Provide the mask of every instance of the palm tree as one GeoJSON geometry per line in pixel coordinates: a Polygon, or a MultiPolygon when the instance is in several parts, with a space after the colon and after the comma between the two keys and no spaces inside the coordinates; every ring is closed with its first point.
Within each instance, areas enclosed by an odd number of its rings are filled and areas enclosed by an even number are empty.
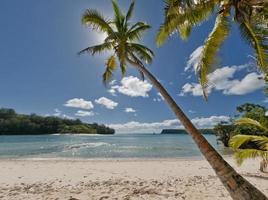
{"type": "Polygon", "coordinates": [[[125,16],[123,14],[115,0],[112,1],[114,13],[114,19],[109,19],[105,18],[98,11],[90,9],[86,10],[82,18],[82,23],[87,26],[99,31],[104,32],[107,36],[102,44],[86,48],[78,53],[80,54],[87,53],[94,55],[96,53],[101,53],[104,51],[110,52],[111,54],[106,63],[106,69],[103,75],[103,79],[104,83],[110,80],[117,65],[117,60],[124,76],[128,64],[138,70],[143,75],[147,77],[164,98],[167,103],[184,126],[187,131],[192,137],[198,146],[200,150],[209,162],[228,190],[234,199],[261,200],[267,199],[264,195],[235,171],[208,142],[179,107],[163,86],[159,82],[146,68],[143,63],[151,63],[153,58],[153,53],[150,49],[143,45],[138,43],[140,40],[143,33],[151,27],[144,22],[130,23],[130,21],[134,7],[134,0],[131,4],[125,16]]]}
{"type": "MultiPolygon", "coordinates": [[[[261,163],[260,164],[260,171],[264,172],[264,169],[267,168],[268,164],[268,137],[264,136],[248,135],[235,135],[235,136],[231,138],[229,142],[229,146],[236,150],[235,154],[234,155],[238,165],[241,165],[244,161],[245,159],[252,158],[261,157],[262,159],[261,163]]],[[[268,128],[262,125],[262,124],[255,120],[248,118],[242,118],[236,121],[237,126],[238,125],[251,125],[256,127],[265,131],[268,131],[268,128]]]]}
{"type": "Polygon", "coordinates": [[[207,19],[218,10],[214,27],[203,45],[201,55],[196,69],[195,69],[199,76],[199,80],[203,90],[204,96],[206,100],[208,95],[206,90],[209,86],[208,74],[212,72],[218,60],[217,55],[218,51],[230,32],[231,22],[233,22],[238,25],[242,37],[255,51],[257,64],[262,72],[264,72],[266,76],[268,72],[268,1],[266,0],[166,0],[165,15],[165,20],[158,33],[156,41],[158,45],[162,45],[172,34],[178,32],[183,40],[187,40],[190,35],[192,28],[200,24],[207,19]]]}

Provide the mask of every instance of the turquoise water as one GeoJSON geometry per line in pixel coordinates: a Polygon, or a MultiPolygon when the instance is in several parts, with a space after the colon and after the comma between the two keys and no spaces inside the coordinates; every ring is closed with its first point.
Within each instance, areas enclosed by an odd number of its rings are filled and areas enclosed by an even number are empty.
{"type": "MultiPolygon", "coordinates": [[[[116,135],[111,135],[107,136],[99,135],[52,135],[30,136],[0,136],[0,158],[90,158],[167,158],[173,158],[196,157],[202,156],[189,135],[163,135],[141,134],[118,134],[116,135]]],[[[205,136],[212,145],[220,152],[224,154],[225,150],[222,145],[217,145],[216,139],[214,135],[207,135],[205,136]]]]}

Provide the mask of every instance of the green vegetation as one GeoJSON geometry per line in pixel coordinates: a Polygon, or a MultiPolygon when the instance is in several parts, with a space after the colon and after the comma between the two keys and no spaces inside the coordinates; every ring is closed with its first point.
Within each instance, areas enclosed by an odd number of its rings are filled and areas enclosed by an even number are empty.
{"type": "Polygon", "coordinates": [[[229,145],[229,141],[231,137],[231,135],[235,128],[235,125],[227,123],[228,122],[222,122],[218,124],[214,127],[214,133],[216,134],[217,138],[218,141],[222,142],[225,147],[228,147],[229,145]]]}
{"type": "MultiPolygon", "coordinates": [[[[238,164],[241,165],[245,159],[252,158],[261,157],[262,159],[261,163],[260,164],[260,171],[264,172],[264,170],[268,165],[268,137],[264,136],[259,136],[253,135],[251,134],[255,134],[251,132],[247,133],[252,135],[236,135],[230,139],[229,144],[234,150],[235,148],[235,157],[238,164]]],[[[268,131],[268,127],[263,126],[261,123],[255,120],[248,118],[242,118],[238,120],[237,119],[236,124],[240,125],[244,125],[251,126],[261,129],[265,131],[268,131]]]]}
{"type": "Polygon", "coordinates": [[[267,110],[265,107],[255,104],[254,104],[247,103],[237,107],[236,109],[238,113],[230,122],[222,122],[215,126],[214,130],[219,141],[221,141],[227,148],[229,145],[229,141],[233,136],[238,135],[247,135],[252,134],[250,135],[264,136],[268,136],[268,130],[266,129],[261,128],[257,126],[252,126],[252,124],[246,123],[237,123],[242,121],[241,120],[237,121],[238,119],[247,118],[258,121],[262,126],[267,127],[268,127],[268,118],[265,114],[267,110]]]}
{"type": "Polygon", "coordinates": [[[99,125],[95,123],[93,124],[87,124],[82,122],[78,119],[74,120],[64,118],[64,119],[57,117],[51,117],[53,116],[45,117],[39,116],[35,114],[27,115],[22,114],[18,114],[12,109],[2,108],[0,111],[0,135],[34,135],[39,134],[70,133],[75,134],[75,133],[98,134],[114,134],[114,130],[103,125],[99,125]]]}
{"type": "Polygon", "coordinates": [[[229,123],[221,123],[215,126],[214,129],[218,138],[225,146],[229,146],[235,150],[235,159],[240,166],[246,158],[252,158],[261,157],[262,159],[260,166],[260,170],[264,172],[264,168],[268,166],[268,118],[266,115],[267,109],[264,107],[259,105],[247,103],[237,107],[237,110],[239,114],[236,118],[229,123]]]}

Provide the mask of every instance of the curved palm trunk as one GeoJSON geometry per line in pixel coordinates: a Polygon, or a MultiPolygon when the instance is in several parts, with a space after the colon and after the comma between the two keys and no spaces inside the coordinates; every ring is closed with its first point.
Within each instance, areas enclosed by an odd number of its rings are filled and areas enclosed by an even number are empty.
{"type": "Polygon", "coordinates": [[[193,139],[199,148],[201,152],[212,167],[220,179],[222,183],[229,192],[232,198],[236,200],[266,200],[268,199],[264,194],[251,184],[233,169],[222,157],[209,143],[205,138],[193,124],[190,120],[178,106],[171,96],[168,93],[165,89],[149,71],[143,66],[133,62],[133,61],[129,60],[136,68],[144,74],[159,91],[164,98],[167,103],[173,111],[185,128],[187,132],[191,135],[193,139]]]}

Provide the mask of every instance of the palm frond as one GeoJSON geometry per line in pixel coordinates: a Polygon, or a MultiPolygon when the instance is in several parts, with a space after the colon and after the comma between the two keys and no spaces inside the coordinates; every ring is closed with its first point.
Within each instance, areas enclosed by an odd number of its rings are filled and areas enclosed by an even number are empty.
{"type": "Polygon", "coordinates": [[[268,72],[268,32],[267,27],[262,27],[257,24],[258,22],[254,22],[256,23],[254,26],[253,24],[246,21],[242,23],[240,23],[240,32],[243,38],[255,49],[256,53],[257,64],[263,72],[267,74],[268,72]]]}
{"type": "Polygon", "coordinates": [[[106,69],[103,75],[103,81],[104,85],[108,84],[106,83],[110,81],[113,75],[113,71],[115,70],[117,65],[115,56],[113,55],[111,56],[110,56],[106,62],[106,69]]]}
{"type": "Polygon", "coordinates": [[[112,0],[112,4],[115,16],[114,22],[118,30],[118,31],[123,30],[121,29],[125,26],[123,26],[125,17],[124,16],[121,11],[118,5],[117,0],[112,0]]]}
{"type": "Polygon", "coordinates": [[[91,9],[87,9],[84,13],[82,17],[82,24],[90,26],[94,29],[100,31],[104,32],[108,34],[112,33],[113,31],[113,30],[110,25],[111,22],[110,21],[105,19],[97,10],[91,9]]]}
{"type": "Polygon", "coordinates": [[[116,51],[117,56],[120,63],[120,67],[122,75],[124,76],[126,73],[126,65],[127,49],[126,44],[123,43],[119,45],[116,51]]]}
{"type": "Polygon", "coordinates": [[[253,140],[254,136],[250,135],[236,135],[232,137],[229,142],[229,146],[234,149],[238,149],[242,146],[253,140]]]}
{"type": "Polygon", "coordinates": [[[128,33],[127,32],[127,36],[128,40],[132,41],[133,40],[140,40],[141,37],[144,32],[151,28],[151,26],[145,23],[144,23],[137,25],[134,29],[130,29],[128,33]]]}
{"type": "Polygon", "coordinates": [[[126,22],[130,20],[133,14],[134,7],[135,5],[135,1],[133,0],[132,1],[129,8],[127,13],[126,16],[126,22]]]}
{"type": "MultiPolygon", "coordinates": [[[[172,34],[177,32],[180,28],[181,27],[185,26],[185,25],[186,20],[189,24],[188,25],[188,29],[189,29],[193,26],[195,26],[209,17],[213,12],[214,8],[216,4],[214,0],[200,1],[194,4],[194,1],[190,1],[190,0],[185,3],[179,1],[169,0],[171,1],[166,1],[165,14],[165,19],[163,24],[161,25],[159,30],[157,34],[156,41],[157,45],[160,46],[164,44],[165,42],[172,34]]],[[[184,36],[190,36],[188,35],[182,35],[182,39],[186,39],[189,38],[184,36]]]]}
{"type": "Polygon", "coordinates": [[[126,72],[126,63],[123,61],[120,62],[120,67],[122,76],[125,76],[126,72]]]}
{"type": "Polygon", "coordinates": [[[253,139],[253,140],[258,146],[261,150],[268,151],[268,137],[264,136],[259,136],[253,139]]]}
{"type": "Polygon", "coordinates": [[[129,28],[128,32],[130,32],[140,26],[146,25],[146,23],[142,22],[138,22],[134,24],[129,28]]]}
{"type": "Polygon", "coordinates": [[[187,40],[189,37],[191,33],[192,27],[189,23],[190,22],[186,21],[185,22],[184,24],[179,26],[178,29],[179,32],[181,37],[183,40],[187,40]]]}
{"type": "MultiPolygon", "coordinates": [[[[197,70],[199,74],[200,82],[201,86],[202,85],[204,92],[206,89],[208,81],[207,77],[209,73],[211,73],[212,68],[213,64],[217,61],[217,54],[221,45],[227,37],[229,33],[230,26],[228,18],[223,15],[224,14],[219,14],[217,17],[214,27],[208,38],[206,40],[202,50],[200,61],[199,61],[197,70]]],[[[205,95],[206,97],[206,93],[204,93],[205,95]]]]}
{"type": "Polygon", "coordinates": [[[129,49],[133,52],[137,54],[139,58],[147,63],[151,64],[152,62],[152,60],[154,56],[154,54],[152,50],[143,45],[135,43],[128,43],[128,49],[129,49]]]}
{"type": "Polygon", "coordinates": [[[104,40],[104,42],[115,42],[119,37],[120,39],[119,33],[118,32],[114,32],[108,35],[107,36],[104,40]]]}
{"type": "Polygon", "coordinates": [[[236,125],[251,125],[259,128],[263,130],[268,131],[268,129],[262,125],[257,121],[250,118],[241,118],[236,121],[235,122],[236,125]]]}
{"type": "Polygon", "coordinates": [[[239,150],[235,152],[234,157],[235,155],[235,159],[238,165],[241,165],[244,161],[245,160],[251,158],[256,159],[254,158],[260,157],[264,159],[268,159],[268,151],[265,151],[253,149],[242,149],[244,150],[239,150]]]}
{"type": "Polygon", "coordinates": [[[89,53],[93,55],[95,55],[97,53],[103,53],[104,51],[108,51],[112,49],[113,47],[113,42],[106,42],[102,44],[89,47],[88,47],[84,49],[79,52],[78,51],[78,55],[84,54],[85,53],[89,53]]]}
{"type": "MultiPolygon", "coordinates": [[[[133,51],[129,51],[131,52],[128,52],[127,61],[131,64],[135,66],[140,66],[144,67],[144,66],[141,60],[135,55],[133,51]]],[[[143,72],[140,70],[139,71],[140,75],[142,80],[144,81],[145,77],[143,72]]]]}
{"type": "Polygon", "coordinates": [[[236,135],[232,137],[229,142],[229,146],[234,149],[238,149],[244,146],[250,142],[255,144],[258,148],[260,150],[267,151],[268,149],[268,137],[264,136],[248,135],[236,135]]]}

